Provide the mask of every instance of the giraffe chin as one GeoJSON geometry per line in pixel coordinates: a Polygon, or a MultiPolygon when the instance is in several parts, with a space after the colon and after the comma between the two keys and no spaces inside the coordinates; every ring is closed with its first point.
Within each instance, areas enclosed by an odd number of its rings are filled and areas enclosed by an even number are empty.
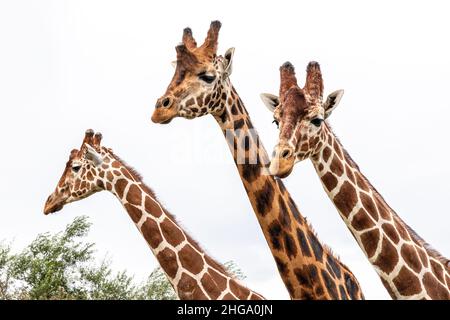
{"type": "Polygon", "coordinates": [[[272,160],[270,164],[269,170],[270,174],[282,179],[288,177],[292,172],[294,167],[293,163],[287,163],[283,161],[285,163],[280,163],[277,161],[272,160]]]}
{"type": "Polygon", "coordinates": [[[167,124],[171,122],[177,115],[177,111],[168,109],[157,108],[153,113],[151,119],[152,123],[163,124],[167,124]]]}
{"type": "Polygon", "coordinates": [[[277,177],[282,179],[287,177],[292,173],[293,169],[293,167],[291,167],[288,171],[280,172],[279,172],[276,174],[275,174],[277,177]]]}

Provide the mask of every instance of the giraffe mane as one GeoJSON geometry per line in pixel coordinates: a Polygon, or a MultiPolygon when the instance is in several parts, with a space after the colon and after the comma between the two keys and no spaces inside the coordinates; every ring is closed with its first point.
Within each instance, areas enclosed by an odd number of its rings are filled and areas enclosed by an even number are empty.
{"type": "Polygon", "coordinates": [[[333,131],[327,120],[326,122],[330,131],[335,137],[336,141],[340,144],[345,158],[355,167],[357,168],[360,173],[362,177],[369,187],[373,192],[388,208],[401,224],[406,229],[413,239],[419,243],[430,255],[440,261],[446,268],[450,270],[450,259],[445,257],[431,245],[420,236],[407,224],[401,218],[391,207],[385,200],[384,198],[378,191],[371,183],[361,171],[359,167],[347,151],[342,145],[336,134],[333,131]]]}
{"type": "MultiPolygon", "coordinates": [[[[191,237],[181,223],[177,221],[176,216],[172,214],[162,205],[162,208],[168,217],[175,223],[182,227],[185,235],[188,241],[193,245],[201,252],[205,252],[205,256],[209,258],[208,262],[214,267],[225,275],[230,277],[239,282],[240,280],[236,278],[236,276],[230,273],[224,266],[224,265],[216,261],[207,251],[203,249],[197,241],[191,237]]],[[[143,180],[143,176],[135,169],[129,165],[112,151],[111,149],[103,147],[103,149],[126,168],[132,176],[134,180],[140,184],[141,188],[143,188],[145,192],[149,193],[156,202],[161,203],[152,189],[148,186],[147,186],[143,180]]]]}

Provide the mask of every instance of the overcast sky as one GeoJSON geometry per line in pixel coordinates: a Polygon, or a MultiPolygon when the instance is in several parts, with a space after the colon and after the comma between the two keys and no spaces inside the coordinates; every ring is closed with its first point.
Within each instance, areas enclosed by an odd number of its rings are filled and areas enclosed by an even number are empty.
{"type": "MultiPolygon", "coordinates": [[[[138,170],[165,205],[212,256],[223,262],[233,259],[247,276],[245,283],[268,298],[283,299],[288,297],[247,197],[223,136],[213,118],[209,116],[193,120],[177,119],[167,126],[152,124],[150,118],[156,99],[163,94],[173,74],[172,61],[184,27],[190,26],[198,42],[203,41],[211,20],[219,19],[223,23],[219,39],[219,54],[231,47],[236,48],[231,79],[247,108],[267,150],[271,151],[276,142],[278,132],[259,97],[260,92],[278,93],[280,65],[287,60],[295,64],[299,80],[304,80],[306,64],[312,59],[321,63],[326,93],[343,87],[345,94],[330,121],[341,142],[369,179],[404,220],[445,256],[450,256],[448,185],[450,179],[448,131],[450,73],[449,8],[445,1],[378,1],[370,3],[358,1],[312,1],[307,4],[299,1],[226,1],[215,4],[211,1],[0,1],[0,132],[2,147],[0,162],[2,182],[0,186],[0,239],[14,240],[14,248],[20,248],[43,232],[61,230],[78,215],[88,215],[93,224],[89,239],[97,244],[99,259],[109,252],[117,269],[126,269],[141,279],[158,264],[118,200],[106,192],[67,206],[59,214],[44,216],[42,212],[45,199],[54,189],[72,148],[79,148],[86,128],[103,132],[103,143],[138,170]]],[[[334,250],[356,275],[367,299],[389,298],[380,281],[323,190],[310,162],[306,161],[297,166],[285,183],[302,212],[317,230],[320,239],[334,250]]]]}

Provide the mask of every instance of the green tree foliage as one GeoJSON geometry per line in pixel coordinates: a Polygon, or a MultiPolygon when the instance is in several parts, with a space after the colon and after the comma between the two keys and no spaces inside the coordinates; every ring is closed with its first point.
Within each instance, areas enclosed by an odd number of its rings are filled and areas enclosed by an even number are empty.
{"type": "MultiPolygon", "coordinates": [[[[94,256],[94,244],[85,241],[91,225],[85,217],[78,217],[61,232],[54,234],[47,233],[38,235],[36,239],[22,251],[16,254],[12,253],[10,244],[0,243],[0,299],[35,299],[39,300],[60,299],[85,299],[106,300],[110,299],[145,300],[172,300],[177,298],[171,285],[161,268],[156,268],[144,282],[136,283],[133,277],[125,271],[115,272],[111,269],[111,260],[105,259],[99,263],[94,256]]],[[[229,261],[224,264],[230,274],[241,280],[245,278],[242,272],[233,261],[229,261]]]]}
{"type": "Polygon", "coordinates": [[[85,217],[78,217],[61,232],[53,235],[47,233],[39,235],[31,244],[18,254],[12,254],[10,245],[0,244],[0,299],[94,299],[98,300],[109,299],[176,299],[175,292],[159,267],[155,269],[144,283],[136,283],[133,278],[124,271],[115,273],[111,268],[111,261],[104,259],[99,265],[94,257],[94,244],[83,241],[90,229],[90,224],[85,217]]]}

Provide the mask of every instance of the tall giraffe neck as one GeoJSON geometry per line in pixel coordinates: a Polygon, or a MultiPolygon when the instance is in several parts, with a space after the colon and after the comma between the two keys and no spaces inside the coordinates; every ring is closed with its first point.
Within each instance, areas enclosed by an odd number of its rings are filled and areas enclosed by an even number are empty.
{"type": "Polygon", "coordinates": [[[377,272],[391,296],[396,299],[450,299],[450,262],[434,250],[409,227],[402,221],[360,171],[358,167],[344,149],[329,127],[325,124],[321,139],[325,144],[319,153],[311,158],[314,166],[328,195],[335,205],[341,216],[377,272]]]}
{"type": "Polygon", "coordinates": [[[363,296],[357,280],[347,267],[334,257],[329,249],[321,244],[316,235],[304,218],[300,213],[281,180],[264,173],[268,162],[268,156],[251,122],[243,103],[234,89],[229,82],[225,87],[226,99],[222,99],[221,106],[222,114],[214,116],[226,138],[245,189],[275,260],[280,274],[292,299],[362,299],[363,296]]]}
{"type": "Polygon", "coordinates": [[[118,198],[145,239],[180,299],[237,299],[241,300],[252,299],[263,299],[263,297],[245,287],[227,273],[223,267],[206,254],[200,247],[177,223],[174,218],[158,201],[152,190],[146,186],[135,172],[124,164],[116,157],[109,166],[104,166],[113,170],[104,175],[103,185],[118,198]]]}

